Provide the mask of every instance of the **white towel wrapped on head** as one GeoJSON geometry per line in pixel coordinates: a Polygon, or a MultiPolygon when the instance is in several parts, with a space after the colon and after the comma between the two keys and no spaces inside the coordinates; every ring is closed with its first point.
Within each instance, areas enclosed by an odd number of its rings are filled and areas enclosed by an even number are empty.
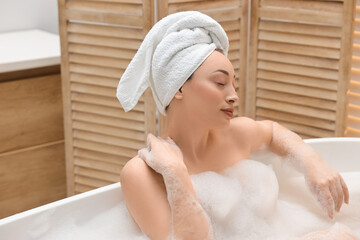
{"type": "Polygon", "coordinates": [[[150,85],[158,110],[165,116],[165,108],[169,104],[176,93],[190,76],[215,49],[220,49],[227,56],[229,45],[227,36],[220,24],[210,17],[199,12],[193,11],[187,11],[169,15],[156,23],[146,36],[140,47],[121,78],[117,90],[117,97],[126,112],[130,110],[137,104],[139,98],[150,85]]]}

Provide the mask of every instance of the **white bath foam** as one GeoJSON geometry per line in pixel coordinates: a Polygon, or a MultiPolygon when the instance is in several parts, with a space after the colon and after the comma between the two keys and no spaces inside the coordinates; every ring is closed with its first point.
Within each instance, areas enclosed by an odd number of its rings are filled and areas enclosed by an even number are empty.
{"type": "Polygon", "coordinates": [[[305,236],[306,237],[301,238],[301,240],[349,240],[354,240],[356,237],[348,227],[344,225],[339,223],[335,223],[330,229],[323,231],[319,231],[310,233],[305,236]]]}
{"type": "Polygon", "coordinates": [[[288,239],[288,235],[282,233],[282,237],[273,233],[275,212],[278,195],[278,184],[274,173],[271,168],[259,162],[245,160],[226,170],[221,174],[210,172],[200,173],[191,177],[196,191],[199,202],[203,205],[204,209],[208,214],[212,222],[215,239],[268,239],[288,239]],[[223,210],[226,214],[221,214],[223,210]]]}
{"type": "MultiPolygon", "coordinates": [[[[335,212],[335,220],[330,220],[327,215],[322,209],[305,185],[305,181],[303,177],[287,178],[282,178],[280,182],[280,188],[279,201],[299,209],[300,214],[307,214],[309,218],[304,217],[304,219],[314,219],[308,222],[313,222],[313,231],[328,228],[337,222],[349,227],[359,238],[360,236],[360,173],[359,172],[347,172],[341,174],[347,185],[350,193],[350,199],[349,204],[343,204],[339,213],[335,212]]],[[[301,224],[297,224],[299,229],[301,228],[301,224]]]]}
{"type": "MultiPolygon", "coordinates": [[[[78,216],[76,209],[68,215],[60,214],[56,214],[56,210],[50,213],[48,212],[43,216],[37,217],[35,222],[27,229],[27,239],[46,240],[62,240],[66,239],[77,240],[97,240],[101,239],[112,240],[124,239],[145,240],[149,239],[144,235],[136,224],[132,219],[126,208],[124,200],[122,200],[119,204],[109,208],[102,206],[100,202],[98,206],[92,206],[97,209],[94,214],[78,216]],[[62,217],[53,217],[57,215],[62,217]]],[[[82,208],[87,206],[78,206],[82,208]]]]}
{"type": "Polygon", "coordinates": [[[329,219],[319,206],[306,188],[305,183],[303,178],[288,178],[286,183],[280,185],[279,200],[278,197],[278,185],[274,173],[272,169],[258,162],[246,160],[225,171],[221,174],[211,173],[202,173],[192,177],[199,201],[207,205],[212,201],[210,212],[208,207],[203,207],[207,211],[212,222],[216,239],[247,239],[251,240],[264,239],[297,239],[305,235],[310,232],[330,229],[337,222],[342,224],[350,228],[355,235],[360,236],[360,218],[359,184],[360,173],[352,174],[343,174],[345,181],[347,181],[351,196],[350,204],[343,206],[341,212],[337,214],[334,221],[329,219]],[[225,204],[228,213],[224,219],[212,214],[216,211],[212,210],[218,208],[223,209],[225,204]],[[226,196],[234,196],[231,200],[226,196]],[[240,199],[234,203],[233,199],[240,199]],[[216,202],[210,199],[217,198],[216,202]]]}

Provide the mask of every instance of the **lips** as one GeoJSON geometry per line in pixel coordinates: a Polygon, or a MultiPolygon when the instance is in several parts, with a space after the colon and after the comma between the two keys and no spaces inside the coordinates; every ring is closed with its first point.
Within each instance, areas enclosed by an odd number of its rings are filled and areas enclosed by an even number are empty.
{"type": "Polygon", "coordinates": [[[227,108],[225,109],[221,109],[221,111],[222,111],[230,117],[233,117],[233,110],[234,112],[233,108],[227,108]]]}

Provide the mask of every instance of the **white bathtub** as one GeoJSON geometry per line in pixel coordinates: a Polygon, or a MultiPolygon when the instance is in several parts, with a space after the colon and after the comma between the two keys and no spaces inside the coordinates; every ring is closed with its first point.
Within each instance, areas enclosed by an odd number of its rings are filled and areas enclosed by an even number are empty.
{"type": "MultiPolygon", "coordinates": [[[[98,215],[106,212],[110,212],[121,202],[122,198],[121,187],[119,183],[110,185],[61,200],[36,208],[5,218],[0,220],[0,239],[7,240],[50,239],[43,236],[48,236],[49,232],[56,231],[59,226],[70,221],[75,224],[72,226],[78,226],[90,221],[94,221],[98,215]]],[[[353,172],[360,178],[360,138],[324,138],[322,139],[312,139],[306,140],[318,153],[336,169],[343,173],[348,173],[353,172]]],[[[108,222],[100,221],[93,225],[101,230],[102,227],[105,234],[103,239],[110,239],[105,237],[107,230],[111,232],[111,228],[116,228],[116,220],[112,219],[108,222]]],[[[80,239],[78,235],[74,236],[70,230],[65,232],[59,231],[56,233],[58,237],[55,239],[80,239]]],[[[360,189],[360,182],[358,188],[360,189]]]]}

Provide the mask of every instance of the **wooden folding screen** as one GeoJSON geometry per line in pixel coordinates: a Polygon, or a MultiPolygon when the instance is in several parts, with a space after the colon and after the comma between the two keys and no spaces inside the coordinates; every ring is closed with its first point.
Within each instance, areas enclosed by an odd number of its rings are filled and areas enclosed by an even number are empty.
{"type": "Polygon", "coordinates": [[[101,0],[95,1],[73,0],[59,0],[60,33],[61,39],[63,96],[64,108],[68,196],[119,181],[119,174],[124,163],[137,154],[137,150],[145,145],[147,133],[155,131],[155,108],[150,92],[146,92],[134,110],[125,114],[115,96],[118,82],[121,76],[140,45],[144,37],[153,24],[153,6],[152,1],[144,0],[101,0]]]}
{"type": "Polygon", "coordinates": [[[355,25],[353,35],[353,46],[352,61],[351,80],[349,86],[347,95],[348,99],[347,126],[345,133],[345,136],[352,137],[360,137],[360,1],[358,0],[356,7],[356,12],[355,25]]]}
{"type": "Polygon", "coordinates": [[[244,115],[245,111],[246,77],[247,50],[248,22],[248,0],[219,0],[215,1],[211,0],[198,1],[180,0],[158,0],[157,5],[158,19],[161,19],[169,14],[181,11],[185,11],[196,10],[208,15],[220,23],[229,37],[230,47],[228,56],[234,67],[236,75],[236,85],[240,101],[236,104],[234,114],[235,116],[244,115]]]}
{"type": "MultiPolygon", "coordinates": [[[[230,41],[229,57],[233,64],[236,72],[236,83],[240,101],[236,107],[236,116],[243,115],[259,119],[272,119],[299,133],[303,137],[319,137],[342,136],[344,131],[346,100],[346,93],[350,71],[351,40],[354,0],[218,0],[157,0],[157,20],[175,12],[189,10],[198,10],[212,17],[222,25],[227,33],[230,41]],[[251,13],[247,12],[251,1],[251,13]],[[248,30],[248,20],[252,23],[248,30]]],[[[148,90],[133,111],[125,114],[115,96],[118,81],[147,33],[154,23],[154,0],[59,0],[60,34],[61,38],[63,91],[68,192],[69,195],[93,189],[119,180],[119,173],[124,163],[136,154],[138,149],[144,146],[147,133],[156,131],[155,105],[148,90]]],[[[358,40],[355,39],[355,53],[351,86],[348,124],[348,135],[353,135],[352,121],[359,121],[359,107],[353,97],[359,95],[356,65],[358,40]]]]}
{"type": "Polygon", "coordinates": [[[346,93],[350,66],[349,55],[351,55],[351,40],[353,1],[349,0],[312,0],[251,0],[251,30],[249,56],[250,55],[247,104],[247,115],[257,119],[272,119],[295,131],[304,137],[320,137],[343,136],[344,126],[346,103],[346,93]]]}

